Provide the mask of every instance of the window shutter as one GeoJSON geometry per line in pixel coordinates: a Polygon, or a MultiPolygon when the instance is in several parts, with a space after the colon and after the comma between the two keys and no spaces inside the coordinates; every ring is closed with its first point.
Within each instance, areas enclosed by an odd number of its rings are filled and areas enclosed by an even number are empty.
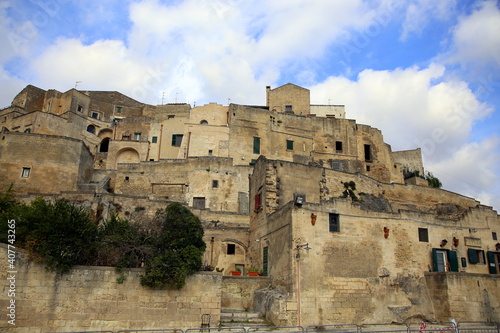
{"type": "Polygon", "coordinates": [[[468,249],[468,253],[469,261],[471,264],[477,264],[479,262],[477,254],[477,251],[474,249],[468,249]]]}
{"type": "Polygon", "coordinates": [[[433,270],[434,272],[438,272],[439,270],[438,266],[437,253],[438,249],[434,248],[433,247],[432,252],[433,266],[433,270]]]}
{"type": "Polygon", "coordinates": [[[494,252],[490,251],[489,251],[487,253],[488,260],[489,272],[491,274],[497,274],[497,268],[495,263],[494,252]]]}
{"type": "Polygon", "coordinates": [[[452,272],[459,272],[458,259],[457,252],[455,251],[449,251],[448,254],[450,264],[450,268],[452,272]]]}
{"type": "Polygon", "coordinates": [[[259,210],[261,207],[261,196],[262,195],[258,194],[256,195],[255,196],[255,210],[259,210]]]}
{"type": "Polygon", "coordinates": [[[172,135],[172,146],[175,146],[176,144],[176,135],[174,135],[176,134],[172,135]]]}

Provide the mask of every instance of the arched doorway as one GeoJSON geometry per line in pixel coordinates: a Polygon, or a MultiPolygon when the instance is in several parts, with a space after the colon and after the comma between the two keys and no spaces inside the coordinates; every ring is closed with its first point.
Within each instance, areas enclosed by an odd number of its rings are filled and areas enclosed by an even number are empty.
{"type": "Polygon", "coordinates": [[[103,139],[102,140],[100,144],[99,152],[108,152],[109,148],[109,146],[110,138],[107,137],[103,139]]]}

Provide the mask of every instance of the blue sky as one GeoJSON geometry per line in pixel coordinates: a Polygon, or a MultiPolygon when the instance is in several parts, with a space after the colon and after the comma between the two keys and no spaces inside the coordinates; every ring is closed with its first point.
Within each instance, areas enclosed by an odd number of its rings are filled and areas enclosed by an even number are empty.
{"type": "Polygon", "coordinates": [[[346,104],[347,117],[383,130],[385,140],[395,150],[422,148],[426,168],[441,179],[446,189],[475,198],[500,210],[500,5],[499,1],[433,0],[175,0],[124,0],[0,0],[0,107],[8,106],[16,94],[29,83],[44,89],[70,90],[79,81],[78,90],[118,90],[144,103],[183,102],[199,105],[210,102],[265,105],[265,85],[274,87],[291,82],[310,89],[313,104],[346,104]]]}

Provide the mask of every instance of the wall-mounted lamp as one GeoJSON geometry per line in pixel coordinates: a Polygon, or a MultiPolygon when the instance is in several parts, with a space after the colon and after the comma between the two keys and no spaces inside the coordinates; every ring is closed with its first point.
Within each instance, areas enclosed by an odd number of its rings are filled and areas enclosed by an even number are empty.
{"type": "Polygon", "coordinates": [[[389,235],[390,229],[386,227],[385,226],[383,230],[384,232],[384,238],[385,238],[387,239],[389,235]]]}
{"type": "Polygon", "coordinates": [[[308,253],[311,248],[309,246],[307,242],[306,244],[298,245],[296,245],[296,249],[299,250],[302,248],[306,250],[307,252],[308,253]]]}
{"type": "Polygon", "coordinates": [[[456,247],[459,245],[459,239],[455,237],[453,237],[453,246],[456,247]]]}
{"type": "Polygon", "coordinates": [[[440,244],[440,247],[443,247],[447,245],[448,241],[445,239],[443,239],[440,244]]]}

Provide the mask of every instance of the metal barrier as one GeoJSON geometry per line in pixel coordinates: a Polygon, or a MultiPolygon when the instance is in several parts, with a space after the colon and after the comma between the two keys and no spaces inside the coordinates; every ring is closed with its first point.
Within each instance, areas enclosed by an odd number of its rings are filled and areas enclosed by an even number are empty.
{"type": "Polygon", "coordinates": [[[311,325],[306,327],[306,332],[309,333],[358,333],[358,326],[355,324],[339,324],[335,325],[311,325]]]}
{"type": "Polygon", "coordinates": [[[211,327],[207,328],[196,328],[188,329],[184,332],[187,333],[210,333],[219,332],[238,333],[246,333],[246,331],[244,327],[215,327],[209,328],[211,327]]]}
{"type": "Polygon", "coordinates": [[[366,324],[359,326],[359,332],[368,333],[366,332],[381,333],[387,333],[394,332],[392,333],[402,332],[407,333],[408,331],[408,325],[401,323],[390,323],[388,324],[366,324]]]}
{"type": "Polygon", "coordinates": [[[301,326],[284,326],[280,327],[272,326],[260,326],[258,327],[251,327],[247,328],[247,333],[256,332],[277,332],[296,333],[304,333],[304,328],[301,326]]]}
{"type": "Polygon", "coordinates": [[[500,333],[500,327],[498,323],[494,322],[460,322],[457,324],[458,330],[458,332],[469,333],[500,333]]]}
{"type": "MultiPolygon", "coordinates": [[[[378,324],[366,324],[359,326],[355,324],[315,325],[306,326],[306,330],[301,326],[285,326],[281,327],[269,326],[237,327],[207,327],[186,329],[184,332],[182,329],[163,329],[141,330],[120,330],[115,333],[139,333],[143,332],[166,333],[215,333],[219,332],[224,333],[275,333],[279,332],[288,333],[500,333],[500,324],[496,322],[422,322],[407,324],[398,323],[378,324]]],[[[67,333],[113,333],[113,331],[84,331],[82,332],[64,332],[67,333]]]]}
{"type": "Polygon", "coordinates": [[[457,333],[457,327],[455,323],[451,322],[422,322],[420,323],[414,323],[408,324],[408,332],[410,333],[414,332],[425,333],[432,333],[436,332],[443,333],[449,332],[450,333],[457,333]]]}
{"type": "Polygon", "coordinates": [[[116,332],[119,333],[132,333],[147,332],[166,333],[184,333],[182,329],[152,329],[150,330],[120,330],[116,332]]]}

